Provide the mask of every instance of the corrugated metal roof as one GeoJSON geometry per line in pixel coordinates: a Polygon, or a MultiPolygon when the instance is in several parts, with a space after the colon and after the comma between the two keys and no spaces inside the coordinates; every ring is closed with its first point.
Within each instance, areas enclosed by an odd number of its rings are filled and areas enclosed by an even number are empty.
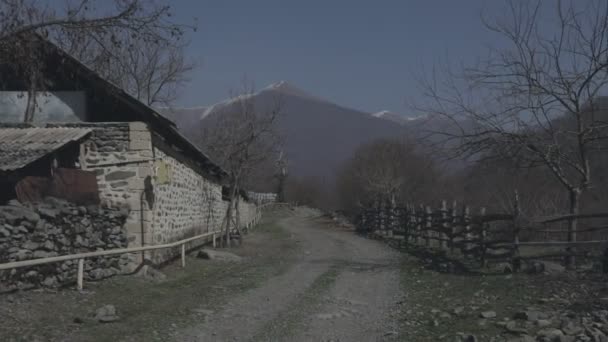
{"type": "Polygon", "coordinates": [[[72,142],[80,140],[92,131],[91,129],[77,128],[44,128],[33,127],[29,128],[0,128],[0,170],[5,171],[11,171],[19,169],[72,142]]]}

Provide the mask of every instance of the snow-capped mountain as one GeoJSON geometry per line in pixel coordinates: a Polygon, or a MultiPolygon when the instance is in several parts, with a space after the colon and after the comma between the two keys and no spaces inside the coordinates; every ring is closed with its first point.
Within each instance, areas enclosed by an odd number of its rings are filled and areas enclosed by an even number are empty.
{"type": "MultiPolygon", "coordinates": [[[[281,106],[281,115],[278,124],[280,132],[285,141],[285,150],[289,163],[290,174],[299,177],[313,177],[332,185],[336,171],[345,160],[351,157],[356,148],[362,144],[377,139],[390,137],[415,139],[414,133],[420,128],[412,129],[414,123],[419,124],[421,120],[409,120],[405,117],[388,111],[384,111],[372,114],[336,104],[326,99],[316,96],[285,81],[281,81],[270,85],[250,96],[257,109],[262,110],[276,104],[278,99],[281,106]]],[[[229,99],[210,106],[193,109],[179,109],[167,114],[190,139],[196,142],[202,126],[209,123],[213,118],[231,110],[236,110],[236,99],[229,99]]]]}

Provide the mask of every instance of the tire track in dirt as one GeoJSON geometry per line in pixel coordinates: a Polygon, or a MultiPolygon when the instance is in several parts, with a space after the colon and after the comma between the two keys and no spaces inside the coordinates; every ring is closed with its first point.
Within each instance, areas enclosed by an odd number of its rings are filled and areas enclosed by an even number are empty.
{"type": "Polygon", "coordinates": [[[298,243],[300,250],[295,256],[293,267],[284,274],[268,279],[262,286],[234,296],[222,310],[208,315],[205,322],[187,329],[176,336],[176,341],[379,341],[395,339],[396,324],[392,314],[399,295],[399,254],[379,242],[366,239],[349,232],[331,230],[318,223],[315,219],[298,211],[295,216],[281,220],[280,224],[298,243]]]}

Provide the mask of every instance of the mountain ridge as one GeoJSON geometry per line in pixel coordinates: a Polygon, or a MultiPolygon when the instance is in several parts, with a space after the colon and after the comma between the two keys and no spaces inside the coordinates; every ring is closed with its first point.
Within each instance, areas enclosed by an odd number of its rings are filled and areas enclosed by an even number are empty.
{"type": "MultiPolygon", "coordinates": [[[[384,138],[411,139],[415,130],[408,126],[412,121],[404,117],[400,120],[396,119],[399,115],[388,111],[378,117],[371,113],[343,106],[305,91],[285,81],[278,81],[248,96],[253,102],[258,111],[269,110],[279,100],[282,114],[277,123],[279,134],[285,138],[284,149],[289,162],[289,173],[295,178],[313,178],[331,188],[335,182],[336,173],[344,162],[351,157],[356,149],[361,145],[374,140],[384,138]]],[[[238,110],[235,99],[228,99],[209,106],[198,107],[198,110],[185,108],[173,110],[173,114],[166,114],[187,137],[196,142],[202,131],[202,127],[210,124],[223,113],[238,110]]],[[[268,191],[273,189],[258,189],[268,191]]]]}

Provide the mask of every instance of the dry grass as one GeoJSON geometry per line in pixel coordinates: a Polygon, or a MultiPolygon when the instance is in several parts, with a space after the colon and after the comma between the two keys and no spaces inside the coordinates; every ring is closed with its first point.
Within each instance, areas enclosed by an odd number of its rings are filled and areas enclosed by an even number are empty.
{"type": "Polygon", "coordinates": [[[115,341],[119,340],[136,341],[164,341],[174,332],[201,319],[194,310],[200,308],[215,309],[235,294],[257,286],[268,277],[279,274],[289,267],[289,256],[296,246],[271,218],[263,221],[252,234],[245,237],[245,243],[240,247],[234,248],[233,252],[246,258],[240,263],[225,263],[188,257],[186,269],[177,266],[177,262],[162,269],[168,280],[158,283],[132,276],[114,278],[97,283],[87,283],[85,292],[81,293],[68,289],[56,292],[42,291],[32,291],[0,296],[0,341],[33,341],[37,339],[43,341],[115,341]],[[91,313],[104,304],[116,305],[120,321],[108,324],[102,324],[92,320],[91,313]],[[277,254],[284,256],[276,259],[277,254]]]}

